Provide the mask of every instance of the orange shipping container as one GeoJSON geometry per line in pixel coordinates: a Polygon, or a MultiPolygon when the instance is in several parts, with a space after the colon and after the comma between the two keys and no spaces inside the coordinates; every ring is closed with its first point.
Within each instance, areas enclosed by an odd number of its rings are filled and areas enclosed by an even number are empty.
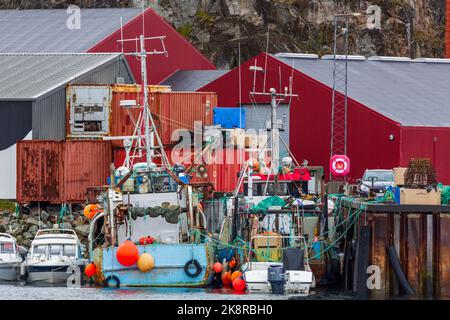
{"type": "Polygon", "coordinates": [[[201,125],[213,125],[213,108],[217,106],[217,94],[213,93],[189,92],[172,92],[170,93],[152,93],[149,100],[151,111],[156,115],[159,125],[159,132],[161,136],[162,143],[169,146],[175,142],[172,137],[176,130],[185,129],[194,132],[195,126],[195,122],[200,122],[201,125]]]}
{"type": "Polygon", "coordinates": [[[88,187],[99,186],[106,184],[112,157],[112,148],[110,142],[98,141],[76,141],[60,142],[36,140],[32,141],[19,141],[17,145],[17,203],[39,202],[62,203],[83,203],[86,199],[86,192],[88,187]]]}

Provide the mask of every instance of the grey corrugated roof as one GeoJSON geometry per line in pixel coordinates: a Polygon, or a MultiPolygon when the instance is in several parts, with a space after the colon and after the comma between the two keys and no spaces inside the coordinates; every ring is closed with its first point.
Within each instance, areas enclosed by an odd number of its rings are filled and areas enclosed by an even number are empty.
{"type": "Polygon", "coordinates": [[[55,53],[64,52],[85,52],[114,32],[120,29],[120,17],[122,16],[124,25],[141,13],[142,9],[81,9],[81,28],[72,30],[67,27],[67,20],[70,16],[65,9],[52,9],[50,10],[0,10],[0,52],[7,53],[34,52],[38,53],[47,52],[55,53]]]}
{"type": "Polygon", "coordinates": [[[0,100],[33,100],[63,85],[84,74],[113,60],[117,59],[121,55],[115,54],[64,54],[0,54],[0,100]]]}
{"type": "Polygon", "coordinates": [[[196,91],[211,82],[222,76],[228,72],[228,70],[192,70],[188,71],[178,71],[160,84],[167,85],[171,86],[173,91],[196,91]]]}
{"type": "MultiPolygon", "coordinates": [[[[450,62],[445,60],[429,60],[425,62],[409,61],[411,62],[377,61],[367,60],[363,61],[349,61],[348,67],[348,96],[383,115],[405,126],[450,126],[450,62]]],[[[330,87],[333,85],[333,60],[274,57],[289,65],[293,65],[295,69],[321,82],[330,87]]]]}

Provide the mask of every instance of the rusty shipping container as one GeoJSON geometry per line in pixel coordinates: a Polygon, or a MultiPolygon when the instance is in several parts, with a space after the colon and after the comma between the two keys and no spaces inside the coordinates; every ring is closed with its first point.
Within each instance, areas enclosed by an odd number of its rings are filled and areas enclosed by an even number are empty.
{"type": "Polygon", "coordinates": [[[36,141],[20,141],[17,145],[17,202],[23,204],[33,202],[68,203],[83,203],[86,199],[86,192],[88,187],[99,186],[106,184],[112,157],[112,147],[110,142],[98,141],[75,141],[59,142],[34,140],[36,141]]]}
{"type": "Polygon", "coordinates": [[[65,143],[64,162],[64,202],[72,203],[77,202],[84,202],[86,198],[86,192],[89,187],[101,186],[106,184],[110,166],[112,161],[112,148],[110,142],[98,141],[73,141],[65,143]]]}
{"type": "MultiPolygon", "coordinates": [[[[110,86],[80,85],[69,86],[67,90],[68,94],[67,101],[67,139],[100,138],[104,136],[130,136],[134,134],[135,124],[139,119],[142,100],[141,86],[135,85],[115,85],[110,86]],[[120,102],[126,100],[135,102],[137,107],[123,107],[120,102]]],[[[199,121],[204,125],[211,125],[213,121],[213,108],[217,106],[217,95],[213,93],[185,92],[170,92],[170,87],[162,86],[148,86],[149,104],[159,130],[159,134],[164,145],[171,145],[175,143],[171,138],[173,133],[178,129],[185,129],[194,132],[194,122],[199,121]]],[[[115,148],[123,147],[123,141],[117,140],[112,142],[115,148]]]]}
{"type": "Polygon", "coordinates": [[[213,108],[217,106],[217,95],[214,93],[190,92],[181,92],[159,93],[152,93],[149,100],[151,111],[156,115],[159,126],[159,131],[163,145],[169,145],[175,142],[172,136],[176,130],[185,129],[194,132],[194,128],[195,122],[200,122],[201,125],[212,125],[213,121],[213,108]]]}
{"type": "Polygon", "coordinates": [[[63,194],[63,176],[64,172],[63,167],[63,156],[62,158],[64,142],[46,141],[34,141],[28,140],[26,141],[18,141],[17,146],[17,181],[16,185],[17,201],[20,203],[28,203],[32,201],[37,201],[57,203],[62,202],[61,197],[63,194]]]}

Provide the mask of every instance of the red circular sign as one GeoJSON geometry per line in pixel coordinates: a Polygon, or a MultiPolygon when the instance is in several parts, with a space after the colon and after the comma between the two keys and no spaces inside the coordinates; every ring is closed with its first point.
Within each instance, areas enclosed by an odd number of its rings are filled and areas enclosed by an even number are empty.
{"type": "Polygon", "coordinates": [[[331,158],[330,163],[330,172],[331,172],[333,176],[343,177],[348,175],[350,171],[350,160],[347,156],[343,155],[336,155],[331,158]]]}

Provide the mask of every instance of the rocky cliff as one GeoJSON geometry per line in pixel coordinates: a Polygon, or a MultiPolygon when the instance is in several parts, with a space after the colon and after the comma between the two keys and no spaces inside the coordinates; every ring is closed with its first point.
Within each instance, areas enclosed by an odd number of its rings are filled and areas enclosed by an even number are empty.
{"type": "Polygon", "coordinates": [[[350,25],[350,54],[373,55],[382,55],[424,57],[444,57],[445,19],[445,0],[260,0],[79,0],[75,1],[61,0],[0,0],[0,8],[63,8],[71,4],[76,4],[82,7],[141,7],[143,1],[162,15],[184,36],[195,45],[220,68],[228,68],[236,66],[238,61],[238,47],[240,43],[242,60],[246,60],[266,49],[268,39],[268,51],[272,53],[279,52],[298,52],[324,54],[332,53],[333,33],[333,15],[337,13],[364,12],[370,4],[381,6],[381,30],[367,30],[365,16],[352,18],[350,25]]]}

